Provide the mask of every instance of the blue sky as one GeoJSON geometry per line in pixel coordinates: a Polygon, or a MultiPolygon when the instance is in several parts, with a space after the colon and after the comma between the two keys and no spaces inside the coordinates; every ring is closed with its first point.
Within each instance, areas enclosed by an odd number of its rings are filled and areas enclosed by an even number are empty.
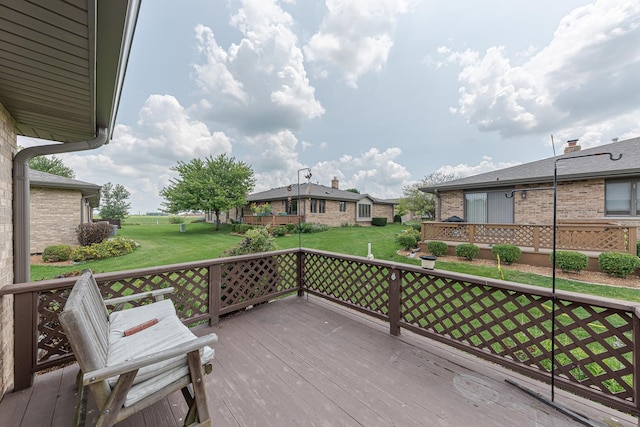
{"type": "MultiPolygon", "coordinates": [[[[579,138],[583,148],[640,135],[640,3],[636,0],[541,0],[537,2],[446,0],[301,0],[191,1],[145,0],[142,4],[113,137],[107,146],[91,152],[61,155],[65,163],[76,171],[76,179],[101,184],[108,182],[123,184],[131,193],[132,214],[159,210],[162,200],[158,193],[175,174],[169,169],[179,161],[225,153],[249,164],[257,175],[256,192],[296,182],[298,168],[312,167],[313,181],[326,185],[337,175],[342,189],[353,188],[380,198],[401,197],[401,188],[437,171],[465,176],[552,156],[551,134],[560,153],[566,140],[579,138]]],[[[23,140],[21,146],[33,145],[33,141],[23,140]]]]}

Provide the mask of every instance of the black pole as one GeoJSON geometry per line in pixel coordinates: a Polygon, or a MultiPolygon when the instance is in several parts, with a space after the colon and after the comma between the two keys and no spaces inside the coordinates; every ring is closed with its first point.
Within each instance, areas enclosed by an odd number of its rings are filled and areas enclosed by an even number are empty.
{"type": "Polygon", "coordinates": [[[557,227],[557,163],[559,159],[555,159],[554,164],[553,193],[553,222],[552,267],[552,299],[551,326],[551,402],[554,402],[555,396],[555,327],[556,291],[556,249],[557,227]]]}

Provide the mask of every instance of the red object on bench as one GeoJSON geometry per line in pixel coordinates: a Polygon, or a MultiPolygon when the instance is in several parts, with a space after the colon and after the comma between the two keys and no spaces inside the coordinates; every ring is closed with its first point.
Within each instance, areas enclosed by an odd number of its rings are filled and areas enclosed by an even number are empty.
{"type": "Polygon", "coordinates": [[[150,320],[142,323],[138,325],[124,331],[124,336],[129,336],[148,328],[158,323],[158,319],[154,318],[150,320]]]}

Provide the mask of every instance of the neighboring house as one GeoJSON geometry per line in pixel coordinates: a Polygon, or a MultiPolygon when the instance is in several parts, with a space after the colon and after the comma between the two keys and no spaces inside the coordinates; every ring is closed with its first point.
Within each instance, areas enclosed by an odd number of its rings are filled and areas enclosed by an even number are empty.
{"type": "Polygon", "coordinates": [[[269,203],[271,207],[271,214],[279,217],[290,216],[298,218],[298,207],[300,207],[300,216],[303,222],[325,224],[330,226],[355,225],[370,225],[373,217],[385,217],[389,223],[393,221],[394,209],[395,202],[380,200],[366,194],[359,194],[339,189],[339,181],[334,177],[330,187],[318,184],[309,183],[299,184],[294,184],[249,195],[247,199],[248,205],[232,213],[231,217],[237,216],[244,218],[247,223],[247,217],[254,215],[250,207],[253,203],[257,205],[269,203]]]}
{"type": "Polygon", "coordinates": [[[57,244],[77,245],[76,227],[80,224],[92,221],[93,209],[99,206],[101,186],[30,169],[29,175],[30,181],[30,250],[32,254],[42,253],[47,246],[57,244]]]}
{"type": "Polygon", "coordinates": [[[640,146],[640,138],[634,138],[588,149],[581,150],[576,141],[570,141],[564,154],[504,169],[450,181],[421,189],[436,196],[436,220],[443,221],[453,216],[457,216],[470,223],[511,224],[553,224],[553,187],[554,165],[557,169],[557,222],[607,222],[630,226],[640,226],[640,146]],[[608,155],[595,155],[609,151],[615,159],[622,154],[621,160],[612,161],[608,155]],[[505,194],[514,195],[506,198],[505,194]]]}
{"type": "MultiPolygon", "coordinates": [[[[140,5],[138,0],[101,1],[95,0],[58,0],[12,1],[0,0],[0,44],[0,180],[0,287],[29,281],[29,216],[29,192],[28,159],[34,156],[98,148],[111,137],[132,39],[140,5]],[[42,144],[18,151],[17,136],[43,139],[42,144]]],[[[13,385],[13,334],[14,328],[13,295],[5,295],[0,299],[0,396],[13,385]]]]}

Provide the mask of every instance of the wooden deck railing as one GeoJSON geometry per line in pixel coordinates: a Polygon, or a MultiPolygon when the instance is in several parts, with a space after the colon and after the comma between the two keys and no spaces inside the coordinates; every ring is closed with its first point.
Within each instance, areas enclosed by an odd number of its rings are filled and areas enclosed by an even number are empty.
{"type": "Polygon", "coordinates": [[[262,216],[254,215],[249,216],[244,216],[242,221],[246,224],[257,225],[285,225],[290,223],[294,224],[303,223],[305,222],[305,216],[303,215],[299,217],[296,215],[266,215],[262,216]]]}
{"type": "MultiPolygon", "coordinates": [[[[434,240],[478,244],[511,244],[521,247],[531,247],[536,253],[542,249],[553,249],[553,225],[484,224],[463,223],[447,222],[422,222],[422,240],[434,240]]],[[[607,224],[592,224],[557,224],[557,249],[583,251],[606,252],[610,251],[636,253],[637,230],[636,226],[626,226],[607,224]]]]}
{"type": "MultiPolygon", "coordinates": [[[[619,410],[640,415],[640,350],[634,344],[640,341],[640,304],[566,292],[555,292],[556,332],[555,343],[551,342],[551,313],[555,298],[549,289],[436,270],[427,270],[411,265],[394,263],[307,249],[292,249],[253,255],[225,258],[168,266],[95,275],[104,295],[113,297],[141,290],[170,286],[177,287],[172,298],[181,317],[186,324],[205,322],[215,324],[222,315],[287,294],[307,292],[389,322],[391,334],[398,335],[403,328],[450,345],[542,381],[550,381],[551,345],[555,346],[555,385],[619,410]]],[[[68,278],[8,286],[0,290],[0,294],[15,294],[15,389],[29,387],[35,372],[69,362],[73,357],[57,318],[75,278],[68,278]]]]}

